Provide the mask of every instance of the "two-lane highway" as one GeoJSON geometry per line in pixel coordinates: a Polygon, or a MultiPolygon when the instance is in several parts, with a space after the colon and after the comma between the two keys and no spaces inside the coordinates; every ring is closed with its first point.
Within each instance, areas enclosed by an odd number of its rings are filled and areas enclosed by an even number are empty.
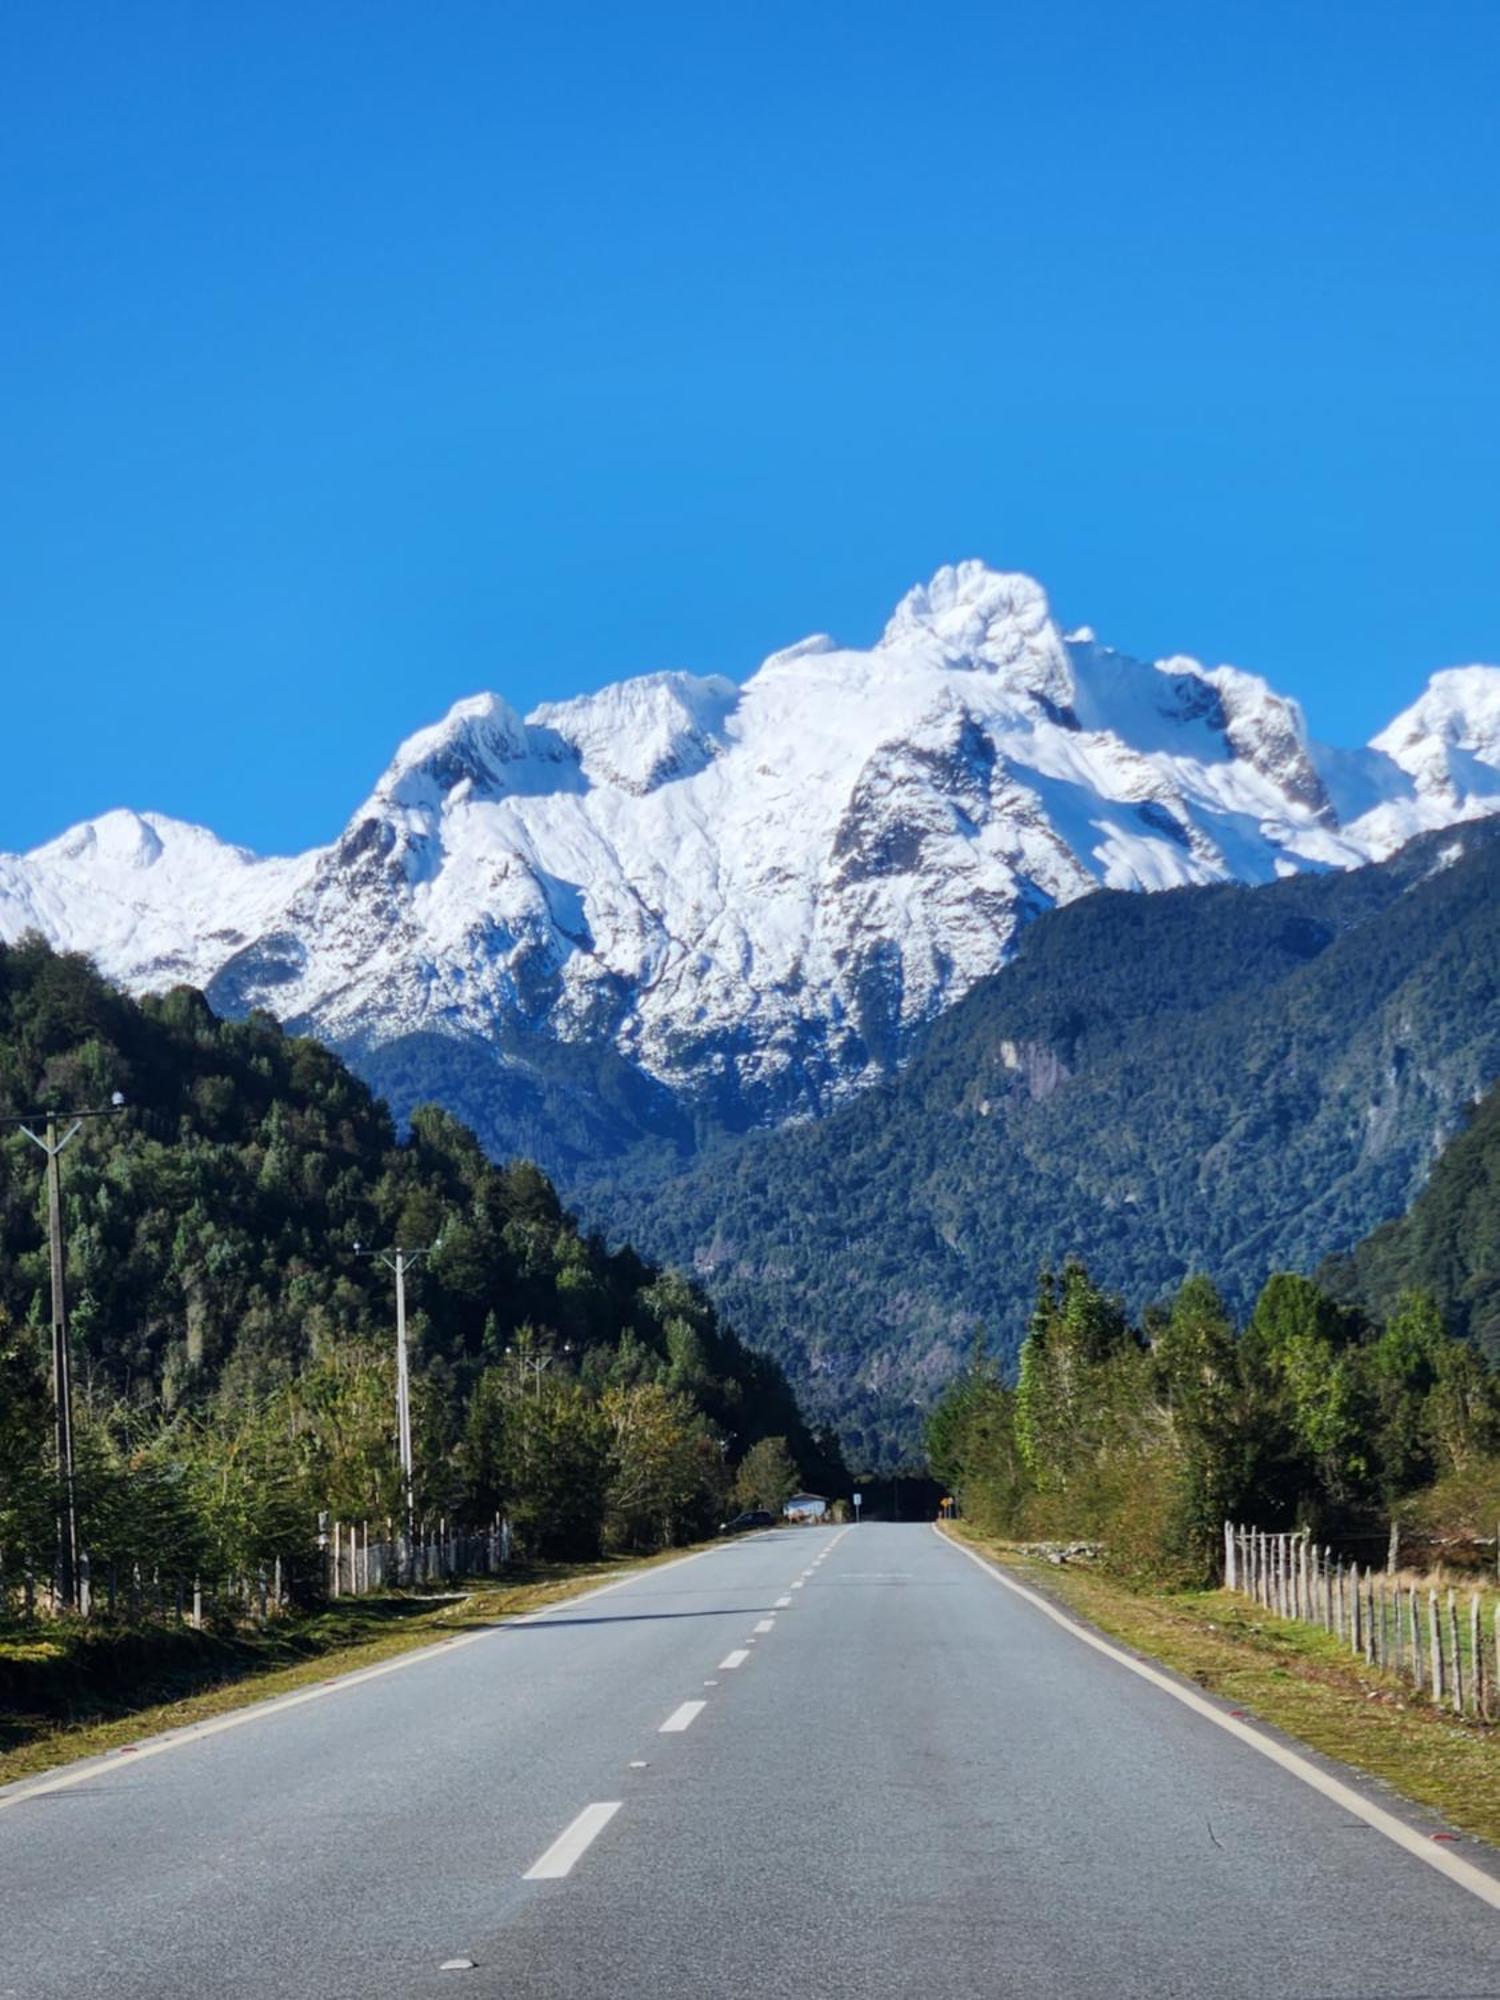
{"type": "Polygon", "coordinates": [[[1337,1793],[1329,1797],[1047,1616],[922,1525],[773,1531],[656,1569],[583,1599],[179,1742],[0,1792],[0,1996],[165,2000],[278,1993],[312,2000],[627,1995],[1275,1996],[1275,2000],[1495,2000],[1500,1994],[1500,1910],[1405,1851],[1337,1793]]]}

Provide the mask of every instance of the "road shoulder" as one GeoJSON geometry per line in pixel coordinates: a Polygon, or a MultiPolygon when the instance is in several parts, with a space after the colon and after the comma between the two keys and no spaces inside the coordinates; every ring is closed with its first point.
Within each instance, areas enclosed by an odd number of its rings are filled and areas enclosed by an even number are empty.
{"type": "Polygon", "coordinates": [[[1500,1730],[1447,1717],[1416,1700],[1399,1683],[1342,1654],[1332,1641],[1272,1618],[1229,1592],[1148,1596],[1096,1571],[1041,1563],[1015,1548],[952,1523],[940,1530],[953,1545],[984,1560],[1096,1637],[1113,1643],[1234,1718],[1259,1724],[1270,1741],[1292,1748],[1431,1841],[1449,1844],[1456,1833],[1487,1874],[1500,1869],[1500,1730]]]}
{"type": "MultiPolygon", "coordinates": [[[[257,1665],[176,1699],[146,1703],[100,1719],[36,1731],[0,1754],[0,1809],[66,1772],[72,1784],[76,1768],[160,1748],[166,1740],[187,1741],[215,1729],[256,1718],[443,1653],[511,1623],[577,1604],[654,1570],[694,1559],[723,1545],[715,1542],[639,1558],[552,1566],[547,1572],[498,1586],[488,1580],[469,1591],[460,1590],[393,1629],[376,1621],[368,1635],[276,1668],[257,1665]]],[[[349,1600],[356,1629],[360,1600],[349,1600]]]]}

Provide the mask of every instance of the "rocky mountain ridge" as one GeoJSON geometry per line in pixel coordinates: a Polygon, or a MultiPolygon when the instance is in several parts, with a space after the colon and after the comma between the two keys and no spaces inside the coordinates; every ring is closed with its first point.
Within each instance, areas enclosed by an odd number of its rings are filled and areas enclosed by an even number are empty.
{"type": "MultiPolygon", "coordinates": [[[[336,842],[295,859],[261,859],[156,813],[110,812],[23,856],[0,856],[0,938],[37,930],[137,993],[188,981],[230,1014],[262,1007],[375,1069],[390,1049],[456,1049],[464,1076],[492,1063],[519,1074],[571,1051],[601,1052],[623,1077],[735,1129],[813,1115],[898,1066],[923,1029],[1009,957],[1030,918],[1102,886],[1146,890],[1349,867],[1388,855],[1415,834],[1500,810],[1500,667],[1439,672],[1418,701],[1362,750],[1328,750],[1309,742],[1298,706],[1252,674],[1177,657],[1143,664],[1057,623],[1039,583],[968,561],[909,591],[873,649],[850,651],[819,635],[772,655],[747,682],[661,672],[518,716],[498,694],[476,695],[409,739],[336,842]]],[[[498,1151],[517,1143],[501,1111],[484,1128],[498,1151]]]]}

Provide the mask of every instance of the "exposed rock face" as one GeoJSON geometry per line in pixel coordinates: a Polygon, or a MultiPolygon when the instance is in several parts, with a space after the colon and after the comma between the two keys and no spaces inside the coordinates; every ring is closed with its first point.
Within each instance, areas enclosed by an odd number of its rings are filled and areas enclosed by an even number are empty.
{"type": "Polygon", "coordinates": [[[970,562],[944,569],[904,598],[874,649],[850,652],[819,636],[772,656],[745,685],[682,673],[654,674],[520,718],[498,695],[478,695],[408,741],[337,842],[296,860],[261,860],[160,815],[112,812],[23,857],[0,857],[0,936],[36,928],[139,991],[189,979],[233,1012],[260,1005],[361,1057],[415,1036],[513,1051],[517,1044],[606,1048],[633,1071],[739,1125],[812,1114],[900,1061],[915,1032],[1003,962],[1030,916],[1103,885],[1144,889],[1351,865],[1387,854],[1416,832],[1500,809],[1500,668],[1446,671],[1366,751],[1336,752],[1309,745],[1298,707],[1251,674],[1177,658],[1146,665],[1057,626],[1040,584],[970,562]]]}

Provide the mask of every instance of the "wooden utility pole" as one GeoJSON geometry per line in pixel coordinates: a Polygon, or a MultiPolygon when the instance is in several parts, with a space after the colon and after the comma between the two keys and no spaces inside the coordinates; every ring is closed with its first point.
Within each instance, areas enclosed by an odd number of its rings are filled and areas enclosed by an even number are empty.
{"type": "Polygon", "coordinates": [[[55,1441],[58,1488],[57,1528],[59,1591],[63,1604],[72,1609],[76,1605],[79,1551],[72,1427],[70,1359],[68,1348],[60,1180],[60,1153],[79,1128],[77,1120],[59,1142],[56,1117],[48,1116],[43,1144],[47,1157],[48,1219],[49,1224],[55,1441]]]}
{"type": "Polygon", "coordinates": [[[427,1247],[410,1250],[398,1245],[391,1249],[370,1248],[360,1243],[353,1246],[356,1255],[369,1257],[385,1265],[395,1277],[397,1378],[396,1385],[397,1448],[401,1479],[408,1563],[412,1560],[415,1528],[414,1489],[414,1462],[410,1405],[410,1378],[407,1335],[406,1280],[414,1264],[442,1248],[440,1237],[427,1247]]]}
{"type": "Polygon", "coordinates": [[[46,1168],[50,1269],[52,1362],[57,1496],[57,1573],[59,1602],[69,1610],[79,1606],[80,1553],[72,1423],[70,1350],[68,1344],[60,1171],[60,1156],[90,1118],[106,1116],[125,1107],[124,1095],[115,1091],[108,1107],[69,1113],[50,1111],[30,1115],[45,1126],[41,1134],[19,1117],[0,1122],[13,1123],[46,1154],[46,1168]],[[72,1118],[68,1128],[59,1137],[58,1123],[63,1115],[72,1118]]]}

